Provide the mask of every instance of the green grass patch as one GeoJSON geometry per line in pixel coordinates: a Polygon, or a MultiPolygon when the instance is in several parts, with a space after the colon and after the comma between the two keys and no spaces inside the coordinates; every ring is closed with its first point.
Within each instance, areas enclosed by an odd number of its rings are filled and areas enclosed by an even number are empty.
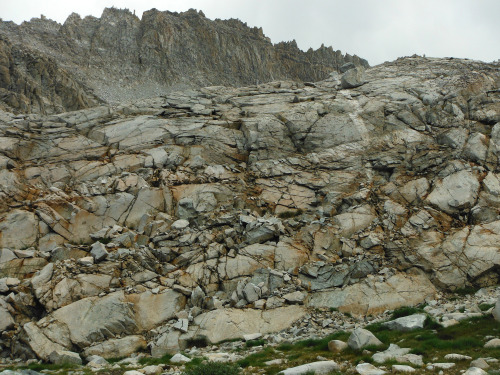
{"type": "Polygon", "coordinates": [[[74,364],[56,364],[40,363],[42,364],[36,363],[35,363],[25,366],[18,367],[17,369],[22,369],[35,371],[39,372],[43,370],[55,371],[64,370],[73,370],[77,368],[78,366],[74,364]]]}
{"type": "Polygon", "coordinates": [[[206,362],[193,365],[186,369],[183,373],[185,375],[237,375],[241,374],[241,370],[238,366],[234,364],[215,362],[206,362]]]}
{"type": "MultiPolygon", "coordinates": [[[[364,348],[374,353],[385,350],[391,342],[405,348],[411,348],[411,353],[422,355],[425,362],[433,361],[438,362],[445,362],[444,355],[454,353],[469,355],[474,358],[485,357],[500,358],[500,349],[484,349],[485,336],[500,336],[500,326],[491,315],[465,320],[454,326],[444,328],[432,319],[428,317],[423,329],[407,332],[391,331],[380,323],[373,324],[365,327],[375,334],[385,345],[381,347],[364,348]]],[[[286,368],[316,361],[318,356],[320,356],[340,362],[348,361],[353,365],[362,362],[372,363],[372,354],[368,354],[348,348],[340,353],[333,353],[328,350],[328,342],[333,339],[346,341],[351,333],[338,332],[325,338],[304,340],[293,343],[285,342],[274,349],[269,346],[258,352],[250,355],[238,362],[242,368],[253,367],[252,373],[262,373],[268,375],[274,375],[286,368]],[[265,362],[278,358],[286,358],[289,362],[280,365],[266,366],[265,362]]],[[[455,370],[463,370],[468,363],[458,363],[455,370]]],[[[384,365],[389,366],[395,363],[389,361],[384,365]]]]}
{"type": "Polygon", "coordinates": [[[463,296],[475,294],[478,290],[479,289],[470,286],[469,287],[465,287],[461,288],[455,290],[454,293],[460,296],[463,296]]]}
{"type": "Polygon", "coordinates": [[[172,355],[170,354],[166,354],[160,358],[148,357],[139,358],[138,363],[142,365],[154,365],[165,364],[169,364],[172,357],[172,355]]]}
{"type": "Polygon", "coordinates": [[[420,308],[407,306],[406,307],[402,307],[395,310],[393,312],[391,316],[391,320],[393,320],[402,317],[409,316],[415,314],[422,313],[422,311],[420,308]]]}
{"type": "Polygon", "coordinates": [[[483,303],[478,306],[481,311],[486,311],[495,306],[495,304],[489,304],[483,303]]]}
{"type": "Polygon", "coordinates": [[[244,368],[251,366],[256,367],[261,367],[265,366],[265,362],[269,361],[276,358],[276,352],[272,347],[267,347],[258,353],[254,353],[238,361],[238,365],[244,368]]]}
{"type": "Polygon", "coordinates": [[[287,342],[287,343],[280,344],[277,348],[277,350],[282,351],[289,351],[293,349],[294,347],[294,345],[290,343],[287,342]]]}
{"type": "Polygon", "coordinates": [[[264,346],[266,342],[264,339],[260,339],[258,340],[250,340],[245,343],[245,346],[248,348],[258,346],[264,346]]]}

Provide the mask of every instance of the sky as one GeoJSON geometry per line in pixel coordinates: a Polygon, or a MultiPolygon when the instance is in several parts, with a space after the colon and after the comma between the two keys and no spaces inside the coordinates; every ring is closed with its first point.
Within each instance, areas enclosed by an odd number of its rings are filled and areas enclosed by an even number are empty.
{"type": "Polygon", "coordinates": [[[105,7],[128,8],[140,17],[144,11],[152,8],[180,12],[192,8],[203,11],[207,18],[237,18],[252,26],[262,27],[266,35],[275,43],[295,39],[300,49],[317,48],[323,45],[365,58],[373,65],[416,54],[432,57],[455,57],[475,59],[489,62],[500,59],[500,0],[79,0],[0,0],[0,16],[3,20],[18,23],[43,15],[61,23],[74,11],[83,17],[89,15],[99,17],[105,7]]]}

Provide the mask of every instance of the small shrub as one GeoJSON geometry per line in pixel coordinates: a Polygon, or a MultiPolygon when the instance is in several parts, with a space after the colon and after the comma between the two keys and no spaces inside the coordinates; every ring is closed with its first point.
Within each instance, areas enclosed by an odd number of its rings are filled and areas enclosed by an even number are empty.
{"type": "Polygon", "coordinates": [[[431,317],[429,316],[428,315],[424,323],[424,328],[429,329],[434,329],[434,330],[442,327],[440,324],[431,317]]]}
{"type": "Polygon", "coordinates": [[[204,336],[198,336],[187,340],[187,347],[189,347],[190,348],[196,346],[194,347],[200,348],[208,346],[208,339],[204,336]]]}
{"type": "Polygon", "coordinates": [[[462,296],[474,294],[476,293],[478,289],[473,287],[469,287],[460,288],[454,291],[455,294],[462,296]]]}
{"type": "Polygon", "coordinates": [[[402,317],[408,316],[421,312],[421,310],[415,307],[411,307],[407,306],[406,307],[402,307],[397,309],[393,311],[391,318],[392,319],[396,319],[402,317]]]}
{"type": "Polygon", "coordinates": [[[289,351],[293,349],[293,345],[290,343],[283,343],[277,347],[277,350],[282,351],[289,351]]]}
{"type": "Polygon", "coordinates": [[[195,366],[193,366],[185,370],[183,374],[186,375],[237,375],[241,374],[240,368],[236,365],[232,364],[215,362],[206,362],[195,366]]]}
{"type": "Polygon", "coordinates": [[[138,362],[143,365],[152,365],[167,364],[169,363],[171,358],[173,356],[169,354],[165,354],[165,355],[159,358],[149,357],[144,357],[139,359],[138,362]]]}
{"type": "Polygon", "coordinates": [[[479,305],[479,309],[482,311],[486,311],[495,306],[495,304],[488,304],[484,303],[479,305]]]}
{"type": "Polygon", "coordinates": [[[245,343],[245,346],[248,348],[258,346],[262,346],[266,343],[265,340],[261,339],[259,340],[250,340],[245,343]]]}

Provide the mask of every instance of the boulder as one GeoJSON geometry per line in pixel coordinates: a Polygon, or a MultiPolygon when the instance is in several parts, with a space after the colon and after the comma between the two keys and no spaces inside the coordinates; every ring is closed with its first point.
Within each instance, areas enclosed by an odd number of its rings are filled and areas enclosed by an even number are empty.
{"type": "Polygon", "coordinates": [[[478,367],[472,367],[468,369],[462,374],[465,375],[486,375],[489,373],[478,367]]]}
{"type": "Polygon", "coordinates": [[[187,357],[180,353],[176,353],[170,360],[170,362],[176,364],[182,364],[186,363],[191,362],[191,359],[187,357]]]}
{"type": "Polygon", "coordinates": [[[38,357],[44,361],[49,361],[50,354],[54,351],[62,352],[66,351],[66,348],[50,340],[37,325],[33,322],[29,322],[23,326],[23,330],[26,336],[26,341],[29,346],[38,357]]]}
{"type": "Polygon", "coordinates": [[[487,361],[483,358],[478,358],[472,361],[471,360],[470,366],[480,368],[484,370],[489,368],[490,366],[487,361]]]}
{"type": "Polygon", "coordinates": [[[414,314],[412,315],[398,318],[394,320],[382,324],[391,330],[394,330],[403,332],[410,331],[418,329],[423,329],[425,322],[427,318],[426,314],[414,314]]]}
{"type": "Polygon", "coordinates": [[[49,361],[54,364],[58,365],[69,364],[76,365],[80,365],[82,364],[82,360],[79,354],[74,352],[68,351],[54,350],[49,356],[49,361]]]}
{"type": "Polygon", "coordinates": [[[477,177],[474,173],[464,170],[463,170],[447,176],[435,184],[434,188],[428,196],[426,200],[432,205],[449,214],[455,214],[461,212],[470,210],[473,206],[478,196],[479,188],[479,182],[477,177]]]}
{"type": "Polygon", "coordinates": [[[351,348],[355,350],[360,350],[366,347],[371,346],[381,346],[384,344],[380,340],[376,338],[374,334],[367,330],[362,328],[356,328],[351,334],[346,344],[351,348]]]}
{"type": "Polygon", "coordinates": [[[379,314],[387,310],[393,310],[405,306],[412,306],[423,302],[427,299],[433,299],[437,291],[434,286],[425,275],[419,274],[412,275],[406,274],[396,274],[384,281],[368,278],[363,281],[353,285],[350,285],[342,289],[337,289],[321,291],[314,293],[310,293],[305,302],[306,306],[313,307],[319,307],[336,308],[342,312],[348,312],[355,315],[360,315],[379,314]]]}
{"type": "Polygon", "coordinates": [[[360,67],[356,67],[348,70],[341,76],[341,85],[342,89],[346,89],[358,87],[362,85],[366,82],[365,76],[364,69],[360,67]]]}
{"type": "Polygon", "coordinates": [[[90,253],[94,259],[95,262],[99,262],[106,259],[109,255],[104,244],[100,242],[96,242],[92,245],[90,253]]]}
{"type": "Polygon", "coordinates": [[[358,364],[355,368],[358,374],[363,375],[382,375],[386,373],[386,371],[380,369],[368,363],[361,363],[363,364],[358,364]]]}
{"type": "Polygon", "coordinates": [[[395,344],[390,344],[389,348],[385,351],[376,353],[372,356],[373,360],[377,363],[383,363],[390,360],[394,360],[401,363],[410,363],[419,366],[423,366],[423,360],[421,355],[409,354],[411,348],[401,348],[395,344]]]}
{"type": "Polygon", "coordinates": [[[2,300],[0,298],[0,332],[3,332],[9,330],[9,329],[14,327],[15,322],[7,308],[7,304],[2,300]]]}
{"type": "Polygon", "coordinates": [[[132,336],[128,336],[118,339],[112,339],[87,347],[83,352],[83,357],[100,356],[105,359],[126,357],[142,349],[146,348],[147,344],[143,336],[133,335],[132,336]]]}
{"type": "Polygon", "coordinates": [[[196,336],[205,336],[208,341],[212,343],[216,343],[221,341],[242,338],[246,334],[258,332],[263,334],[267,333],[276,332],[289,327],[291,324],[305,315],[307,311],[302,306],[296,305],[288,306],[270,310],[238,309],[230,309],[216,310],[201,314],[195,318],[195,324],[200,327],[196,332],[196,336]]]}
{"type": "Polygon", "coordinates": [[[499,322],[500,322],[500,297],[499,297],[496,302],[494,307],[492,311],[492,314],[495,320],[499,322]]]}
{"type": "Polygon", "coordinates": [[[392,365],[392,368],[393,372],[398,373],[411,373],[416,371],[413,367],[406,365],[392,365]]]}
{"type": "Polygon", "coordinates": [[[116,335],[129,334],[136,332],[138,329],[133,306],[127,299],[123,291],[112,293],[104,297],[91,297],[80,300],[54,311],[50,316],[55,321],[47,326],[43,331],[50,331],[55,328],[58,324],[62,324],[67,327],[71,341],[78,347],[83,348],[92,345],[96,342],[112,338],[116,335]]]}
{"type": "Polygon", "coordinates": [[[280,372],[277,374],[288,375],[299,375],[311,373],[318,374],[328,374],[334,371],[338,371],[340,368],[336,362],[332,361],[318,361],[287,369],[280,372]]]}
{"type": "Polygon", "coordinates": [[[175,313],[183,309],[186,303],[186,297],[182,294],[169,289],[167,289],[161,293],[155,294],[148,291],[140,294],[131,294],[126,297],[126,301],[133,306],[135,323],[140,330],[147,331],[176,316],[175,313]]]}
{"type": "Polygon", "coordinates": [[[38,220],[35,213],[18,209],[14,209],[7,214],[0,222],[0,248],[4,248],[23,249],[35,245],[38,234],[38,220]]]}
{"type": "Polygon", "coordinates": [[[331,340],[330,342],[329,340],[328,347],[329,351],[334,352],[340,352],[348,348],[348,344],[346,342],[338,340],[331,340]]]}
{"type": "Polygon", "coordinates": [[[485,343],[484,348],[500,348],[500,339],[496,338],[494,339],[492,339],[485,343]]]}

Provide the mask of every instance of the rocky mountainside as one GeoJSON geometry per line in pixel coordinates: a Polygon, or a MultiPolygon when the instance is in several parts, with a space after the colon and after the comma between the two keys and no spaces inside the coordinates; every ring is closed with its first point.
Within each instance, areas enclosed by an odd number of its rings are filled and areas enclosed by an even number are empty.
{"type": "Polygon", "coordinates": [[[209,20],[200,12],[192,10],[183,13],[161,12],[155,9],[145,12],[141,19],[127,10],[107,8],[100,18],[89,16],[82,19],[78,14],[71,14],[63,25],[44,18],[31,20],[20,25],[9,22],[0,22],[0,105],[11,111],[45,113],[57,113],[91,107],[99,103],[118,103],[126,100],[150,97],[181,89],[197,88],[212,85],[240,86],[278,80],[315,81],[327,78],[329,74],[349,62],[359,66],[368,67],[366,60],[324,47],[315,50],[301,51],[294,41],[272,44],[259,28],[251,28],[237,20],[209,20]]]}
{"type": "Polygon", "coordinates": [[[202,339],[214,343],[253,334],[279,331],[306,317],[310,308],[330,309],[362,317],[434,299],[438,293],[464,288],[498,285],[500,265],[500,65],[456,59],[435,59],[413,56],[365,70],[357,67],[315,83],[280,81],[238,88],[213,86],[111,106],[107,105],[52,115],[0,113],[0,310],[2,356],[48,360],[54,350],[115,357],[125,356],[144,346],[155,356],[182,349],[202,339]]]}
{"type": "MultiPolygon", "coordinates": [[[[484,291],[460,307],[447,306],[446,293],[467,288],[494,287],[500,283],[500,64],[458,59],[438,59],[413,56],[369,68],[364,61],[325,49],[301,53],[292,42],[273,46],[258,29],[249,29],[238,21],[210,21],[195,11],[177,14],[152,10],[139,19],[129,12],[109,9],[99,18],[71,16],[64,25],[43,19],[20,25],[0,24],[0,76],[3,107],[0,117],[0,357],[22,360],[76,361],[96,355],[107,358],[126,357],[139,350],[158,357],[194,346],[268,334],[276,343],[302,334],[328,334],[340,329],[350,330],[391,310],[428,302],[423,310],[443,325],[481,313],[476,304],[495,302],[499,289],[484,291]],[[250,84],[242,87],[223,86],[219,83],[250,84]],[[167,91],[185,85],[189,90],[167,91]],[[218,85],[192,88],[203,83],[218,85]]],[[[500,301],[494,313],[500,318],[500,301]]]]}

